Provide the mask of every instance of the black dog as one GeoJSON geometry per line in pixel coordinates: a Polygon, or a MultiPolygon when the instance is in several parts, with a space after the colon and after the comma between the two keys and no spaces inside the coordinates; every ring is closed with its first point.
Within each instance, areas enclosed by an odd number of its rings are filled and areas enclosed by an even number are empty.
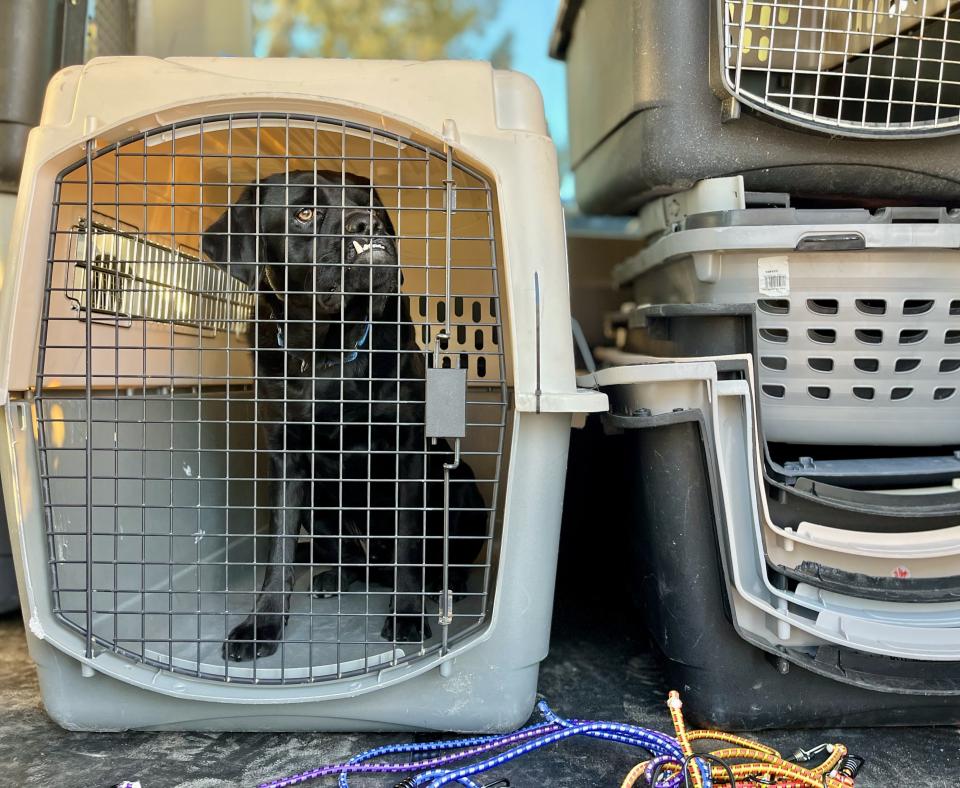
{"type": "MultiPolygon", "coordinates": [[[[314,561],[341,567],[313,578],[313,591],[326,596],[360,579],[394,588],[391,607],[380,634],[387,641],[419,642],[432,636],[423,605],[425,593],[439,591],[442,557],[443,463],[451,460],[452,449],[445,441],[427,442],[424,436],[424,365],[405,298],[400,295],[401,279],[394,228],[377,192],[366,179],[337,172],[299,171],[274,175],[248,187],[233,206],[204,231],[203,250],[210,260],[258,292],[255,318],[248,326],[249,343],[255,355],[257,406],[271,465],[271,544],[269,561],[253,614],[231,631],[223,647],[224,659],[240,661],[273,654],[282,640],[294,578],[295,551],[302,528],[310,534],[314,561]]],[[[449,552],[451,587],[457,589],[481,549],[487,526],[485,505],[470,467],[462,462],[452,474],[449,552]]]]}

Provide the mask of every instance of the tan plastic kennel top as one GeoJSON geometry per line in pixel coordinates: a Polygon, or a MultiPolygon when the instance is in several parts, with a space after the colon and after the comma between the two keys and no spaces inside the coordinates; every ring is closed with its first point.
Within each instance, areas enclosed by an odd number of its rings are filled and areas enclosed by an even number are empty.
{"type": "MultiPolygon", "coordinates": [[[[16,213],[10,265],[0,286],[0,397],[29,391],[36,382],[39,345],[47,347],[47,367],[66,370],[65,386],[70,387],[70,368],[81,374],[86,367],[75,340],[40,342],[45,260],[69,263],[53,273],[50,314],[85,309],[86,284],[82,250],[69,248],[70,229],[82,225],[87,183],[85,156],[93,151],[93,204],[117,206],[101,225],[94,215],[94,253],[114,255],[125,245],[128,259],[167,261],[176,255],[180,275],[190,279],[193,291],[222,290],[226,283],[205,281],[222,273],[205,265],[196,247],[200,230],[215,218],[204,205],[230,200],[230,184],[267,176],[263,163],[273,145],[284,151],[285,168],[301,149],[305,160],[323,154],[324,140],[359,163],[350,168],[362,173],[378,159],[390,159],[396,185],[404,182],[405,139],[433,150],[450,150],[462,169],[457,172],[458,234],[471,238],[471,179],[489,182],[501,281],[503,337],[462,338],[464,342],[500,345],[518,409],[567,412],[605,410],[605,396],[575,389],[563,228],[553,145],[546,133],[539,91],[527,77],[471,62],[312,61],[198,58],[178,59],[106,58],[60,72],[49,86],[41,125],[31,135],[16,213]],[[230,174],[201,171],[217,146],[234,146],[230,174]],[[52,242],[52,208],[56,203],[61,211],[52,242]],[[140,199],[123,188],[143,189],[143,182],[153,184],[140,199]],[[189,153],[197,145],[208,145],[200,158],[189,153]],[[190,188],[205,191],[202,199],[191,200],[190,188]],[[245,145],[257,155],[236,156],[245,145]],[[269,116],[282,119],[272,131],[269,116]],[[149,168],[133,177],[132,166],[149,168]],[[161,185],[175,182],[177,194],[161,185]],[[348,126],[369,131],[347,134],[348,126]],[[189,211],[190,201],[205,207],[189,211]]],[[[93,291],[112,303],[93,303],[94,310],[130,313],[168,325],[223,311],[219,338],[204,338],[206,349],[237,335],[247,296],[239,290],[231,305],[203,303],[202,297],[152,298],[145,288],[129,288],[121,296],[94,283],[93,291]]],[[[94,325],[92,369],[107,369],[111,382],[168,366],[175,385],[170,347],[148,359],[149,342],[136,331],[125,362],[123,338],[102,354],[98,347],[114,344],[116,327],[94,325]]],[[[433,271],[415,272],[416,255],[440,257],[442,244],[423,228],[424,242],[406,252],[404,292],[436,292],[436,283],[422,283],[433,271]]],[[[182,370],[198,340],[188,332],[176,331],[177,368],[182,370]]],[[[409,211],[405,235],[440,206],[423,197],[419,219],[409,211]]],[[[481,259],[480,247],[463,240],[453,253],[462,260],[481,259]]],[[[435,305],[412,298],[412,311],[425,319],[435,305]]],[[[175,267],[158,265],[155,274],[145,269],[136,275],[148,279],[175,267]]],[[[51,323],[68,338],[69,321],[51,323]]],[[[217,371],[191,367],[186,377],[217,371]]],[[[443,182],[440,167],[428,179],[443,182]]],[[[469,281],[453,285],[469,293],[469,281]]]]}

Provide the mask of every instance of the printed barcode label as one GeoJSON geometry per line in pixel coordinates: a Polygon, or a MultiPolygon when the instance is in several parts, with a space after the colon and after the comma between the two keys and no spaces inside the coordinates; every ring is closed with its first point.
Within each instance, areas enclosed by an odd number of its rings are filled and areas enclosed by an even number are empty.
{"type": "Polygon", "coordinates": [[[789,269],[788,258],[784,256],[776,257],[762,258],[758,260],[759,295],[766,296],[779,297],[788,296],[790,292],[789,269]]]}

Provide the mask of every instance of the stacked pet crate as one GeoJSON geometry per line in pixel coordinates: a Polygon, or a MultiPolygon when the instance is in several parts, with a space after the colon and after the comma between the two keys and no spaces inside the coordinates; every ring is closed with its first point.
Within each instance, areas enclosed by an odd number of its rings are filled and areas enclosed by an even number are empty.
{"type": "Polygon", "coordinates": [[[734,726],[948,722],[960,721],[960,341],[960,187],[955,163],[960,155],[960,3],[937,0],[878,2],[599,2],[565,3],[553,48],[568,61],[573,157],[580,206],[591,211],[638,212],[646,247],[616,267],[614,279],[634,305],[617,316],[616,347],[597,352],[605,368],[585,379],[611,395],[608,427],[624,451],[625,485],[635,505],[638,578],[653,634],[678,682],[710,721],[734,726]],[[596,69],[615,65],[644,79],[598,81],[596,69]],[[590,63],[598,50],[607,62],[590,63]]]}

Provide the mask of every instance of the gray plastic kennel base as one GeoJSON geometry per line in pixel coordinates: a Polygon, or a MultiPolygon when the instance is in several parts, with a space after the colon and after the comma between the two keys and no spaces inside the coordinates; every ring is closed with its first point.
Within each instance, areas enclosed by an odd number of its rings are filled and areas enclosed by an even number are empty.
{"type": "Polygon", "coordinates": [[[29,651],[37,664],[41,692],[47,713],[62,727],[74,731],[170,730],[187,731],[399,731],[427,730],[474,732],[510,731],[527,720],[535,703],[539,663],[507,667],[502,657],[513,644],[495,637],[454,662],[452,675],[445,678],[437,667],[416,679],[355,697],[295,703],[285,701],[233,703],[200,700],[191,696],[185,686],[183,698],[163,695],[96,672],[84,677],[79,662],[28,633],[29,651]]]}
{"type": "MultiPolygon", "coordinates": [[[[494,563],[494,604],[479,624],[470,589],[455,600],[454,613],[474,625],[453,624],[450,653],[442,657],[434,646],[439,635],[434,599],[426,604],[435,635],[407,655],[407,644],[379,642],[389,590],[372,585],[368,594],[352,586],[338,598],[318,599],[309,592],[310,566],[298,567],[292,614],[282,649],[268,659],[257,659],[256,682],[250,681],[251,662],[224,664],[219,654],[225,632],[253,607],[254,567],[231,562],[228,578],[218,557],[228,548],[232,559],[254,554],[249,523],[231,518],[230,530],[206,529],[203,539],[186,518],[165,538],[174,552],[203,550],[203,563],[169,579],[163,554],[164,577],[149,578],[107,615],[95,615],[93,656],[87,657],[77,623],[85,620],[80,591],[61,584],[60,613],[54,612],[37,455],[28,406],[19,402],[4,410],[0,465],[31,655],[36,661],[43,702],[51,717],[68,730],[161,730],[313,731],[436,730],[487,732],[511,730],[528,718],[535,700],[539,662],[547,655],[562,498],[570,424],[569,414],[516,414],[512,420],[511,473],[504,499],[502,535],[494,563]],[[322,643],[339,625],[339,639],[322,643]],[[288,684],[271,678],[282,669],[288,684]]],[[[94,589],[120,569],[111,546],[128,540],[119,531],[109,537],[110,550],[94,568],[94,589]]],[[[137,548],[123,547],[139,554],[139,533],[129,537],[137,548]]],[[[94,611],[99,608],[99,592],[94,594],[94,611]]],[[[75,544],[61,540],[70,554],[75,544]]]]}

